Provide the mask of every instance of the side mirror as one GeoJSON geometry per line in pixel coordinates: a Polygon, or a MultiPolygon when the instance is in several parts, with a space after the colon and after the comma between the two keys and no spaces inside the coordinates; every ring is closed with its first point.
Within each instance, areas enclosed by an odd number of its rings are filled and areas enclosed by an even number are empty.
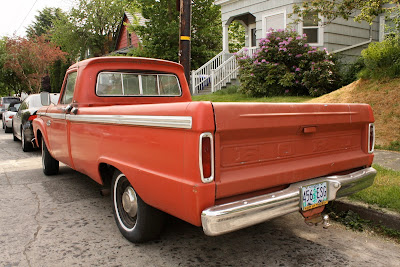
{"type": "Polygon", "coordinates": [[[42,106],[49,106],[50,104],[50,96],[49,92],[41,92],[40,95],[41,102],[42,106]]]}

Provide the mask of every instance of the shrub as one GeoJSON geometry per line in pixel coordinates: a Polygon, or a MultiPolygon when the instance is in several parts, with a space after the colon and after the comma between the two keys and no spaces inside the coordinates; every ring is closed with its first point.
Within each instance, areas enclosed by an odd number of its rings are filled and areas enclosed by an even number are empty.
{"type": "Polygon", "coordinates": [[[310,47],[306,42],[306,35],[300,36],[295,31],[289,30],[277,30],[267,34],[267,37],[260,40],[259,48],[253,56],[248,56],[246,51],[241,55],[237,55],[237,59],[239,64],[239,77],[241,84],[240,91],[253,96],[297,95],[304,95],[319,96],[337,89],[339,79],[338,70],[333,57],[326,52],[326,50],[321,51],[315,47],[310,47]]]}
{"type": "Polygon", "coordinates": [[[367,49],[362,50],[362,57],[364,58],[365,68],[361,72],[359,76],[362,78],[371,78],[378,79],[386,77],[392,78],[396,77],[400,77],[400,37],[398,36],[388,37],[388,38],[381,42],[371,43],[367,49]]]}

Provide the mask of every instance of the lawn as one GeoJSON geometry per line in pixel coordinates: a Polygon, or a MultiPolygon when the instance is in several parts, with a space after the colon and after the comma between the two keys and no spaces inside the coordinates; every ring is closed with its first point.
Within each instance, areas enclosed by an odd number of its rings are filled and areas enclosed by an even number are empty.
{"type": "Polygon", "coordinates": [[[354,194],[350,196],[350,199],[359,200],[369,204],[375,204],[379,206],[379,207],[391,209],[395,211],[400,212],[400,172],[387,169],[378,165],[374,164],[373,166],[378,172],[376,177],[373,186],[354,194]]]}
{"type": "Polygon", "coordinates": [[[237,93],[237,87],[233,86],[226,89],[221,90],[212,94],[204,95],[200,95],[192,96],[192,101],[201,101],[224,102],[293,102],[297,103],[300,102],[304,102],[312,99],[312,97],[304,96],[286,96],[264,97],[251,97],[243,94],[237,93]]]}

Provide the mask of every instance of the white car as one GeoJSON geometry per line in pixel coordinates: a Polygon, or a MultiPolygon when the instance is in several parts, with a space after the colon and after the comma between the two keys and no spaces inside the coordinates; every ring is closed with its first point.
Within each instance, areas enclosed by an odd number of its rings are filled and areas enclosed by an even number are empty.
{"type": "Polygon", "coordinates": [[[7,111],[4,112],[2,117],[3,123],[3,129],[5,129],[5,132],[8,133],[12,132],[12,119],[13,117],[17,112],[21,103],[22,102],[14,102],[10,104],[7,110],[7,111]]]}

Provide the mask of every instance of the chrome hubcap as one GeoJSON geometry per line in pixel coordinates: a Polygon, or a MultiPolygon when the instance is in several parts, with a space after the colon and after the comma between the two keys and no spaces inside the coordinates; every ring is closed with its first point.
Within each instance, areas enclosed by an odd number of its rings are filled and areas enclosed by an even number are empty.
{"type": "Polygon", "coordinates": [[[122,204],[123,208],[128,215],[129,213],[129,216],[134,217],[137,215],[137,199],[136,194],[133,188],[129,186],[125,189],[125,190],[122,196],[122,204]]]}

